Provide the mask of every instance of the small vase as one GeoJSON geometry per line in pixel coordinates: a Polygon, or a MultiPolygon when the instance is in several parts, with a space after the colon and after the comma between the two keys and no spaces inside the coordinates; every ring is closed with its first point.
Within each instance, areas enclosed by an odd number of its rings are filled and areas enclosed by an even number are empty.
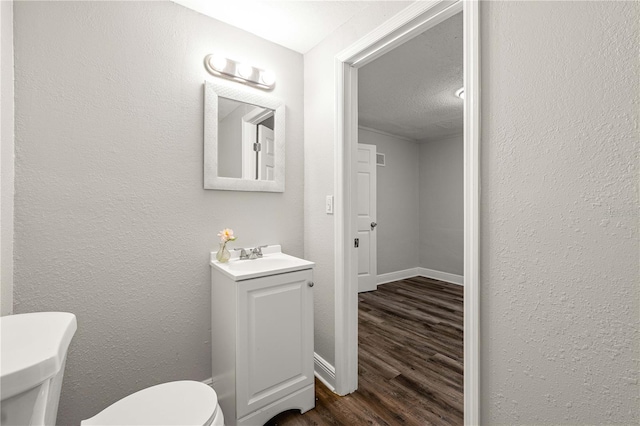
{"type": "Polygon", "coordinates": [[[226,247],[226,242],[222,243],[220,243],[220,247],[217,253],[216,254],[216,258],[220,263],[224,263],[228,262],[231,256],[231,255],[229,251],[226,247]]]}

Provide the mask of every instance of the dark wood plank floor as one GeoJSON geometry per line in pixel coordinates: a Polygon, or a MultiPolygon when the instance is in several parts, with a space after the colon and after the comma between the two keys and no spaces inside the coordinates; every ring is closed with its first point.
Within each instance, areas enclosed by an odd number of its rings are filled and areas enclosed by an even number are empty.
{"type": "Polygon", "coordinates": [[[427,278],[417,277],[379,286],[377,291],[359,294],[359,389],[346,397],[338,397],[316,379],[316,408],[302,415],[297,411],[285,412],[272,419],[267,425],[452,425],[463,425],[463,287],[427,278]]]}

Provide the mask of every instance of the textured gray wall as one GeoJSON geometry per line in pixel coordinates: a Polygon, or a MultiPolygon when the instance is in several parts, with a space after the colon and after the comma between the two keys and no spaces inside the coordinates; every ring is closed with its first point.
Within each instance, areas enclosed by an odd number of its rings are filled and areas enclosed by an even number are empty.
{"type": "Polygon", "coordinates": [[[62,310],[77,314],[79,328],[70,348],[58,420],[63,425],[76,424],[119,399],[146,386],[177,379],[203,380],[210,377],[210,289],[209,252],[217,247],[217,231],[226,226],[234,229],[239,238],[234,247],[277,242],[290,254],[303,256],[303,56],[169,2],[16,2],[15,7],[16,144],[15,251],[15,312],[62,310]],[[208,78],[203,66],[203,56],[217,50],[275,71],[278,79],[273,95],[287,103],[287,176],[285,193],[245,193],[203,190],[203,81],[208,78]]]}
{"type": "Polygon", "coordinates": [[[483,2],[481,6],[482,32],[482,102],[481,307],[481,403],[483,424],[637,424],[640,420],[640,394],[638,386],[640,327],[638,168],[640,99],[639,27],[640,2],[483,2]]]}
{"type": "Polygon", "coordinates": [[[386,162],[386,167],[377,166],[377,229],[377,262],[378,274],[382,274],[404,270],[417,267],[419,263],[419,218],[418,191],[419,169],[419,151],[417,143],[391,136],[362,129],[358,129],[359,143],[376,145],[378,152],[385,154],[386,162]]]}
{"type": "Polygon", "coordinates": [[[13,2],[3,0],[0,4],[0,89],[0,116],[1,162],[0,167],[1,173],[0,228],[0,272],[0,315],[12,314],[13,309],[13,275],[14,187],[14,75],[13,67],[14,63],[13,38],[13,2]]]}
{"type": "Polygon", "coordinates": [[[463,220],[464,212],[463,199],[463,136],[458,136],[441,140],[427,141],[419,144],[419,218],[419,251],[420,255],[419,266],[425,268],[458,275],[463,275],[464,247],[464,224],[463,220]]]}

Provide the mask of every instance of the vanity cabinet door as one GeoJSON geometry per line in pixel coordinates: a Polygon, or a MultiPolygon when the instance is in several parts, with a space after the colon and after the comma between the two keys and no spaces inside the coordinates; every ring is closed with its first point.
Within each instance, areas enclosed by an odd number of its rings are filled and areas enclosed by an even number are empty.
{"type": "Polygon", "coordinates": [[[306,270],[238,282],[238,334],[236,358],[237,417],[240,418],[298,390],[313,383],[313,315],[312,270],[306,270]]]}

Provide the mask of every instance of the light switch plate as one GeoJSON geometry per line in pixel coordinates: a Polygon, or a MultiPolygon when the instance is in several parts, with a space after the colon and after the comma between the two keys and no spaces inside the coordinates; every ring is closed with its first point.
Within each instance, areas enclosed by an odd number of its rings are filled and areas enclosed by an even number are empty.
{"type": "Polygon", "coordinates": [[[327,214],[333,214],[334,210],[333,201],[333,196],[329,195],[330,196],[326,196],[326,206],[325,210],[327,214]]]}

